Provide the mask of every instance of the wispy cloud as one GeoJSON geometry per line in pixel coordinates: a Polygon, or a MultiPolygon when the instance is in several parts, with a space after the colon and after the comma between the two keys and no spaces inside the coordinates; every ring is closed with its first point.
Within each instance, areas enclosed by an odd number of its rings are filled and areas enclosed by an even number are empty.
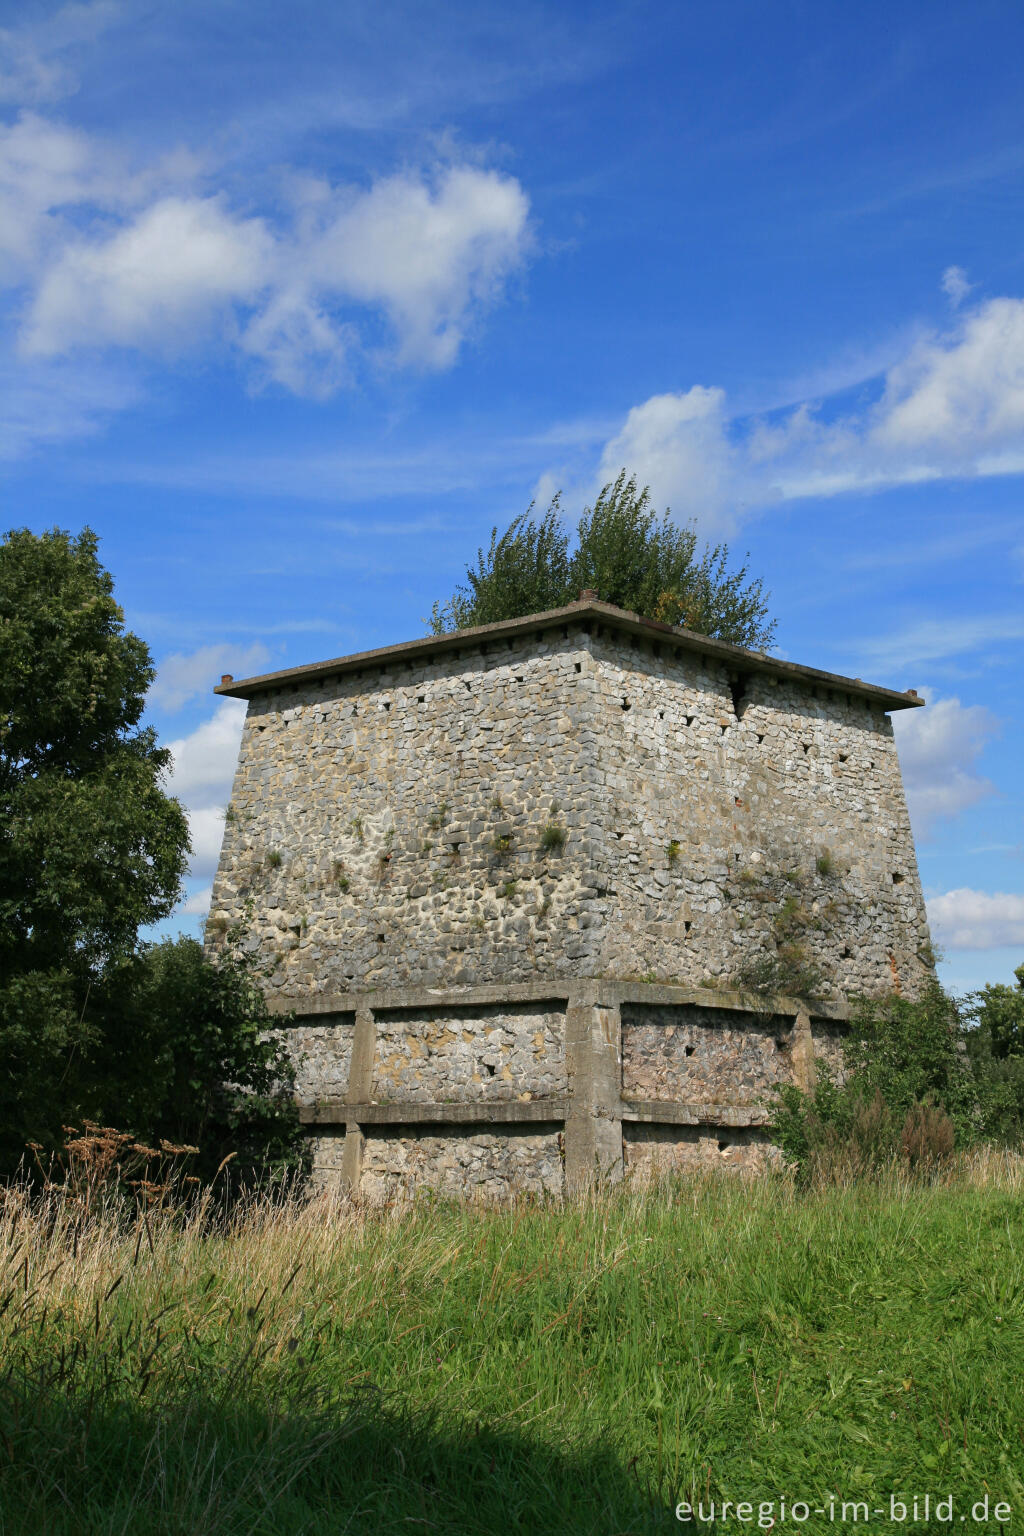
{"type": "Polygon", "coordinates": [[[176,653],[165,657],[158,667],[157,676],[149,692],[147,702],[170,712],[176,711],[198,698],[208,698],[213,687],[224,673],[231,672],[239,676],[251,675],[265,668],[270,659],[270,653],[264,644],[256,643],[246,647],[223,643],[202,647],[189,653],[176,653]]]}
{"type": "Polygon", "coordinates": [[[49,15],[0,30],[0,102],[11,101],[21,104],[53,102],[73,92],[77,85],[75,54],[110,28],[123,13],[123,7],[114,0],[91,0],[91,3],[67,3],[49,15]]]}
{"type": "Polygon", "coordinates": [[[927,708],[894,713],[893,723],[911,819],[917,837],[930,838],[938,823],[955,818],[970,806],[996,793],[995,786],[977,772],[977,761],[988,742],[1000,731],[1000,723],[985,707],[974,705],[963,706],[958,698],[937,699],[926,690],[927,708]]]}
{"type": "Polygon", "coordinates": [[[210,167],[184,152],[133,168],[115,148],[31,111],[0,129],[0,279],[25,313],[19,329],[19,353],[28,361],[116,349],[165,360],[210,346],[232,354],[244,365],[249,384],[274,383],[296,394],[324,398],[350,380],[359,365],[438,370],[452,367],[464,343],[532,249],[528,197],[515,177],[470,161],[440,160],[353,186],[292,174],[278,203],[259,213],[237,207],[210,167]]]}
{"type": "Polygon", "coordinates": [[[988,893],[961,887],[929,898],[927,904],[930,926],[939,943],[951,950],[986,950],[1009,946],[1024,946],[1024,895],[1013,893],[988,893]]]}
{"type": "Polygon", "coordinates": [[[186,736],[169,743],[173,764],[169,779],[168,789],[181,800],[187,811],[193,847],[190,875],[193,879],[209,880],[215,871],[223,837],[225,809],[229,801],[246,709],[245,701],[225,699],[220,701],[214,714],[186,736]]]}
{"type": "Polygon", "coordinates": [[[991,652],[995,646],[1024,639],[1024,615],[1017,613],[999,613],[920,620],[889,634],[861,640],[859,648],[872,665],[884,670],[941,661],[949,658],[969,656],[980,651],[991,652]]]}
{"type": "Polygon", "coordinates": [[[697,517],[709,530],[733,528],[744,515],[785,502],[921,484],[944,479],[977,478],[1024,473],[1024,299],[995,298],[961,312],[949,331],[918,334],[879,378],[873,402],[851,411],[827,411],[812,399],[766,417],[735,419],[723,388],[696,384],[686,391],[656,395],[633,407],[601,452],[597,478],[605,480],[624,464],[650,484],[657,502],[669,505],[682,517],[697,517]]]}

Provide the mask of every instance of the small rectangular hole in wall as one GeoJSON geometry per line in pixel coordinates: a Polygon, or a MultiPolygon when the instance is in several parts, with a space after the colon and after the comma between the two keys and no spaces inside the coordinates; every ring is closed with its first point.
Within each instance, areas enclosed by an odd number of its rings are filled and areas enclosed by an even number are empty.
{"type": "Polygon", "coordinates": [[[904,882],[905,876],[900,872],[893,872],[892,879],[893,884],[899,884],[904,882]]]}
{"type": "Polygon", "coordinates": [[[691,715],[685,716],[685,726],[690,727],[694,722],[695,716],[691,715]]]}
{"type": "Polygon", "coordinates": [[[631,704],[627,698],[623,696],[621,704],[621,708],[623,712],[630,710],[631,704]]]}
{"type": "Polygon", "coordinates": [[[764,739],[765,739],[763,734],[757,734],[757,742],[759,745],[763,743],[764,739]]]}
{"type": "Polygon", "coordinates": [[[578,675],[582,670],[582,664],[576,661],[575,666],[575,671],[578,675]]]}
{"type": "Polygon", "coordinates": [[[463,682],[466,691],[471,691],[471,685],[469,681],[464,679],[463,682]]]}
{"type": "Polygon", "coordinates": [[[687,919],[684,923],[684,933],[687,934],[690,932],[692,926],[692,922],[687,919]]]}
{"type": "Polygon", "coordinates": [[[425,702],[426,696],[423,694],[417,696],[417,702],[421,704],[425,702]]]}
{"type": "Polygon", "coordinates": [[[838,759],[840,763],[845,763],[848,759],[848,753],[840,753],[838,759]]]}
{"type": "Polygon", "coordinates": [[[378,933],[376,936],[376,942],[379,944],[383,944],[385,941],[385,933],[378,933]]]}
{"type": "Polygon", "coordinates": [[[524,680],[524,675],[516,675],[514,680],[518,683],[522,683],[524,680]]]}
{"type": "Polygon", "coordinates": [[[720,725],[720,733],[724,736],[729,728],[725,725],[720,725]]]}
{"type": "Polygon", "coordinates": [[[665,710],[658,710],[658,719],[663,720],[665,716],[665,710]]]}
{"type": "Polygon", "coordinates": [[[392,705],[391,700],[386,700],[382,702],[385,712],[390,712],[392,705]]]}
{"type": "Polygon", "coordinates": [[[685,1056],[690,1057],[694,1055],[695,1051],[695,1047],[692,1045],[686,1045],[684,1049],[685,1049],[685,1056]]]}

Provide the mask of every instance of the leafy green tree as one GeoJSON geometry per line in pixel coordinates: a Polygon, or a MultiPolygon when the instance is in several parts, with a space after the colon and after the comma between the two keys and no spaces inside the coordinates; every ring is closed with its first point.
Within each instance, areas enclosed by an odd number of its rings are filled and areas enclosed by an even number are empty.
{"type": "Polygon", "coordinates": [[[98,561],[96,536],[88,529],[76,538],[58,529],[36,536],[25,529],[12,531],[0,543],[0,1156],[18,1155],[29,1137],[45,1142],[59,1133],[61,1117],[74,1102],[74,1087],[83,1056],[99,1034],[89,997],[107,974],[134,951],[139,927],[168,915],[178,896],[189,845],[185,812],[160,784],[170,760],[151,729],[139,725],[153,669],[144,641],[125,630],[110,575],[98,561]]]}
{"type": "Polygon", "coordinates": [[[965,1037],[970,1058],[981,1092],[987,1134],[998,1140],[1018,1143],[1024,1135],[1024,968],[1023,964],[1015,969],[1016,986],[1001,984],[988,985],[967,999],[967,1014],[972,1025],[965,1037]]]}
{"type": "Polygon", "coordinates": [[[624,469],[583,513],[576,527],[574,547],[562,518],[558,495],[538,521],[533,518],[533,505],[500,535],[495,527],[488,550],[479,549],[476,562],[446,604],[435,603],[429,622],[434,634],[495,622],[567,605],[585,589],[596,590],[603,600],[627,610],[757,650],[770,644],[776,623],[767,616],[767,595],[760,580],[750,580],[746,565],[730,572],[727,544],[699,547],[695,528],[673,522],[667,511],[659,517],[652,508],[649,488],[640,489],[624,469]]]}
{"type": "Polygon", "coordinates": [[[908,1130],[914,1123],[944,1121],[960,1145],[975,1141],[985,1132],[984,1093],[964,1049],[964,1017],[958,1003],[934,980],[916,1000],[892,994],[877,1000],[861,1000],[854,1011],[842,1049],[843,1073],[839,1082],[821,1065],[816,1089],[810,1094],[788,1085],[780,1090],[772,1123],[773,1137],[804,1175],[837,1167],[870,1169],[908,1150],[908,1130]]]}
{"type": "Polygon", "coordinates": [[[146,1140],[191,1144],[200,1150],[191,1170],[205,1180],[213,1177],[224,1159],[232,1155],[232,1176],[246,1183],[307,1167],[306,1145],[295,1101],[295,1073],[277,1027],[284,1021],[269,1012],[254,963],[232,946],[215,962],[207,958],[197,940],[183,937],[147,947],[111,977],[97,1004],[103,1021],[102,1050],[89,1061],[85,1096],[95,1120],[127,1126],[146,1140]]]}

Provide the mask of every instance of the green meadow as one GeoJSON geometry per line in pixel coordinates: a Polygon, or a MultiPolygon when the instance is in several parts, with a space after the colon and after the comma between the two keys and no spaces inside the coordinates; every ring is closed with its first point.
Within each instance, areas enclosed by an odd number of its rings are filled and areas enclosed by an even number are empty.
{"type": "MultiPolygon", "coordinates": [[[[190,1213],[157,1208],[142,1216],[120,1203],[62,1189],[38,1197],[8,1189],[0,1221],[0,1536],[185,1533],[249,1536],[394,1532],[644,1533],[702,1528],[676,1520],[677,1502],[752,1501],[755,1530],[759,1503],[784,1499],[838,1510],[775,1529],[836,1529],[841,1501],[879,1504],[926,1493],[954,1498],[954,1520],[984,1497],[1012,1505],[1008,1529],[1021,1529],[1024,1506],[1024,1167],[990,1153],[928,1183],[897,1177],[801,1192],[785,1179],[719,1177],[628,1186],[577,1200],[478,1210],[434,1201],[381,1211],[323,1199],[256,1202],[228,1217],[202,1204],[190,1213]]],[[[894,1529],[873,1515],[859,1529],[894,1529]]]]}

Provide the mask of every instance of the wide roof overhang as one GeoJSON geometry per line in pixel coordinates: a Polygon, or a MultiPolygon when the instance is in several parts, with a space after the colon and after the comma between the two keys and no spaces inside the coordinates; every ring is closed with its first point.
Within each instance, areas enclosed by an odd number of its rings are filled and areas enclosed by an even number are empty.
{"type": "Polygon", "coordinates": [[[223,682],[212,691],[221,696],[249,699],[262,692],[367,670],[428,661],[495,641],[520,638],[568,624],[598,623],[609,629],[716,660],[733,674],[762,673],[784,680],[831,688],[869,699],[887,711],[922,706],[925,701],[912,690],[902,692],[781,659],[632,613],[596,599],[587,598],[558,609],[472,628],[462,629],[246,678],[223,682]]]}

